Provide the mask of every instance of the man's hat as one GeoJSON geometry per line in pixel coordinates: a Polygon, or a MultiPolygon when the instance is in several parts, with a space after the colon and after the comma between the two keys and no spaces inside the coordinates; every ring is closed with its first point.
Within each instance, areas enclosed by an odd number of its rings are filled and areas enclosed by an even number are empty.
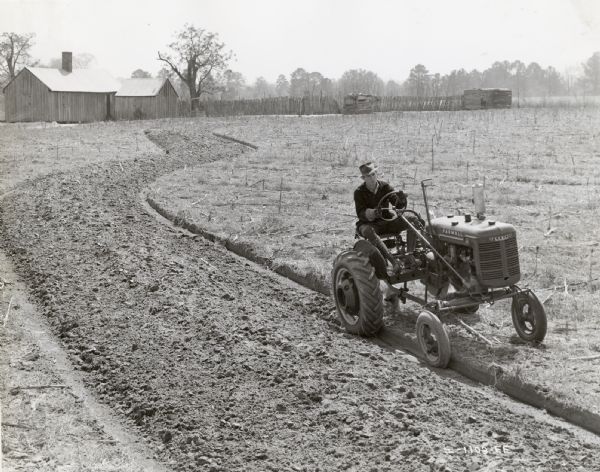
{"type": "Polygon", "coordinates": [[[368,162],[358,167],[360,171],[362,176],[366,176],[371,175],[377,171],[379,167],[375,166],[372,162],[368,162]]]}

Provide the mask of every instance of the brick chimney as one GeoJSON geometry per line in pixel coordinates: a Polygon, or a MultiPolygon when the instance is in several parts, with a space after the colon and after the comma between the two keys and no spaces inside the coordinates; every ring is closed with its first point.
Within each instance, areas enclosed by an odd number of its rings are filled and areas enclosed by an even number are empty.
{"type": "Polygon", "coordinates": [[[62,68],[65,72],[70,73],[72,72],[72,52],[62,52],[62,68]]]}

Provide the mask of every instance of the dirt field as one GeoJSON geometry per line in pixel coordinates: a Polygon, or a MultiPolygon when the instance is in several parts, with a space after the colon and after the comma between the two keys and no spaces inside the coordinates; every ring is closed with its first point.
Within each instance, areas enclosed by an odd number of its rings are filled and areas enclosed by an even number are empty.
{"type": "MultiPolygon", "coordinates": [[[[262,256],[312,277],[328,280],[333,258],[342,250],[353,245],[354,211],[351,192],[359,183],[356,166],[369,159],[376,159],[386,178],[409,193],[413,208],[423,212],[419,181],[431,177],[436,185],[429,194],[436,215],[472,212],[471,184],[485,181],[488,199],[488,211],[495,219],[513,224],[518,232],[523,285],[533,288],[544,303],[549,320],[549,334],[542,349],[523,346],[515,335],[510,318],[510,302],[501,302],[466,320],[494,343],[490,348],[466,332],[456,321],[449,320],[454,345],[462,354],[489,363],[500,363],[505,371],[550,391],[566,400],[600,413],[600,336],[597,329],[599,296],[596,257],[598,241],[598,178],[600,113],[599,109],[533,109],[477,112],[378,114],[370,116],[288,117],[262,117],[231,119],[214,123],[220,132],[258,145],[260,149],[224,163],[218,162],[193,170],[184,170],[160,178],[152,188],[152,198],[182,218],[227,238],[253,245],[262,256]]],[[[413,333],[417,310],[410,304],[388,317],[388,325],[413,333]]],[[[181,133],[192,138],[195,128],[182,122],[181,133]]]]}
{"type": "MultiPolygon", "coordinates": [[[[253,159],[246,148],[211,136],[215,123],[183,121],[30,130],[17,138],[12,126],[0,128],[3,175],[13,175],[19,184],[2,188],[1,244],[28,285],[32,295],[92,392],[130,425],[172,470],[531,470],[600,470],[600,447],[598,441],[538,413],[520,410],[491,390],[468,385],[415,363],[410,358],[340,332],[330,299],[304,290],[226,252],[222,247],[182,233],[159,219],[142,201],[141,192],[169,173],[212,163],[226,169],[234,159],[253,159]],[[78,142],[54,167],[52,143],[78,142]],[[28,157],[27,166],[15,154],[15,148],[28,157]],[[142,139],[144,128],[152,141],[142,139]],[[109,161],[98,158],[105,152],[109,161]]],[[[21,452],[28,457],[38,452],[40,445],[31,443],[21,452]]],[[[7,389],[3,390],[3,407],[7,407],[7,389]]],[[[3,434],[11,441],[12,430],[4,429],[3,434]]]]}

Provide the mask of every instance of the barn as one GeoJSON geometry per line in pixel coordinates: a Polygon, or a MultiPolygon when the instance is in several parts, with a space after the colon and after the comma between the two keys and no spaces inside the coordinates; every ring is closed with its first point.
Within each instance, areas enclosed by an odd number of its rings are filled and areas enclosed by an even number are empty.
{"type": "Polygon", "coordinates": [[[67,123],[71,122],[90,122],[111,119],[114,95],[119,88],[119,83],[105,71],[88,69],[72,69],[72,52],[62,52],[62,69],[24,67],[3,90],[5,97],[5,121],[11,122],[52,121],[67,123]]]}
{"type": "Polygon", "coordinates": [[[169,79],[145,78],[140,78],[136,79],[128,79],[123,82],[115,97],[114,117],[118,120],[148,119],[174,117],[178,116],[178,95],[173,85],[169,79]]]}
{"type": "Polygon", "coordinates": [[[463,96],[463,109],[469,110],[493,108],[511,108],[512,102],[512,91],[508,89],[496,88],[483,88],[479,89],[475,89],[465,90],[463,96]]]}

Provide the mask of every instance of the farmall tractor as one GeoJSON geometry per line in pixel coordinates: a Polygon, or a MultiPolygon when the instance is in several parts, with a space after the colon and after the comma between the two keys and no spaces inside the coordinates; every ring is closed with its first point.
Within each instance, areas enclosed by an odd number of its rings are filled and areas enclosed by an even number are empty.
{"type": "Polygon", "coordinates": [[[399,271],[392,271],[380,251],[368,241],[356,234],[357,241],[353,249],[342,252],[335,259],[332,274],[333,293],[339,318],[346,330],[357,335],[370,336],[377,334],[383,325],[384,297],[404,303],[409,299],[423,308],[417,319],[416,326],[417,340],[427,362],[434,367],[445,368],[450,360],[451,348],[448,334],[442,322],[450,312],[455,315],[474,314],[481,304],[491,304],[504,299],[512,299],[511,311],[513,324],[517,333],[523,340],[538,343],[544,339],[547,327],[546,315],[542,304],[530,289],[523,289],[516,285],[521,278],[516,232],[512,225],[496,221],[485,216],[483,187],[474,187],[475,215],[452,215],[431,219],[426,191],[430,180],[421,181],[427,223],[416,211],[392,206],[391,201],[395,191],[386,195],[380,200],[376,210],[381,218],[390,221],[401,217],[418,237],[417,245],[412,255],[407,253],[405,241],[401,234],[379,235],[403,268],[399,271]],[[407,284],[411,281],[419,281],[423,287],[423,294],[414,294],[407,284]]]}

